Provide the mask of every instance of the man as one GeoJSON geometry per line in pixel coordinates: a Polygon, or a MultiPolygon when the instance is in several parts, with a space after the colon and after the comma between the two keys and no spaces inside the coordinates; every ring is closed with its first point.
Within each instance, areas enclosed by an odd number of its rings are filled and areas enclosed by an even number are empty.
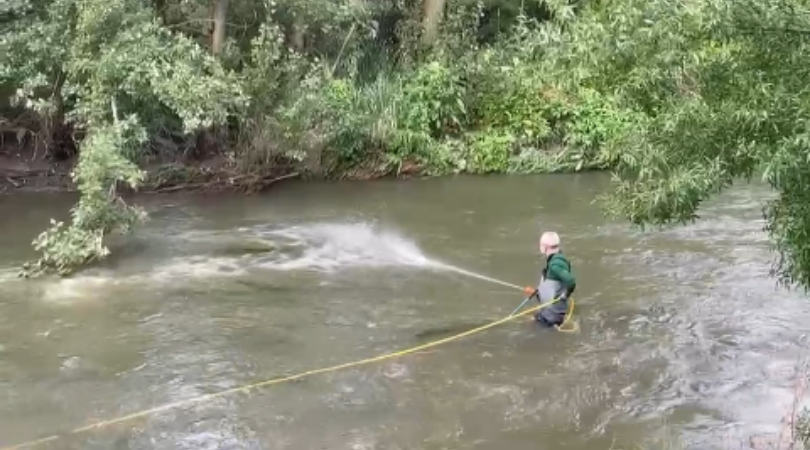
{"type": "Polygon", "coordinates": [[[540,282],[537,288],[528,287],[524,289],[527,295],[537,297],[539,303],[546,303],[556,298],[558,301],[539,310],[535,315],[535,320],[541,325],[550,327],[559,326],[564,323],[568,310],[568,298],[574,291],[576,287],[576,281],[571,269],[571,265],[560,249],[560,236],[555,232],[544,232],[539,241],[539,252],[546,257],[546,266],[543,270],[540,282]]]}

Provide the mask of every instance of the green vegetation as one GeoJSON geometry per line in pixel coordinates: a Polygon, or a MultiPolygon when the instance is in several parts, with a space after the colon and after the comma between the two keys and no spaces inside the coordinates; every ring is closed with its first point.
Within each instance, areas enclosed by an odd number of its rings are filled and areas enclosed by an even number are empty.
{"type": "Polygon", "coordinates": [[[692,221],[701,202],[738,180],[761,174],[780,194],[766,209],[767,226],[782,257],[776,271],[783,281],[810,285],[810,203],[808,161],[810,94],[806,86],[810,9],[800,0],[488,0],[484,1],[406,0],[150,0],[13,0],[0,6],[1,91],[14,95],[3,116],[26,112],[37,145],[53,155],[74,141],[80,158],[72,178],[82,193],[69,224],[56,223],[34,242],[43,258],[28,267],[31,273],[65,273],[107,254],[104,237],[128,229],[145,215],[122,201],[118,194],[139,187],[147,177],[143,168],[155,161],[193,165],[193,161],[218,158],[228,178],[256,184],[292,172],[314,176],[364,178],[418,171],[424,174],[538,172],[608,169],[616,174],[615,190],[604,200],[608,211],[642,226],[692,221]]]}

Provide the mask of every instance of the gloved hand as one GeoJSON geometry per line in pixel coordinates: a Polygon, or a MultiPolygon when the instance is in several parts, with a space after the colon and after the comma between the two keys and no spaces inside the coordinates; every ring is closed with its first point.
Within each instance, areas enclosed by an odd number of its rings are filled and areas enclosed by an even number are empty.
{"type": "Polygon", "coordinates": [[[570,294],[569,292],[562,292],[558,297],[558,301],[566,301],[568,298],[570,294]]]}
{"type": "Polygon", "coordinates": [[[523,291],[526,296],[532,296],[536,294],[537,290],[535,287],[532,287],[528,286],[523,288],[523,291]]]}

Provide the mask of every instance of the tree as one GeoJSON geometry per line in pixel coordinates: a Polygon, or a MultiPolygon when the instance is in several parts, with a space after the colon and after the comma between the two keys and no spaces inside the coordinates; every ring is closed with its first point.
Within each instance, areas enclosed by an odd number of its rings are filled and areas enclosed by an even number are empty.
{"type": "Polygon", "coordinates": [[[245,105],[240,83],[195,43],[160,26],[152,10],[137,0],[55,0],[28,4],[26,16],[17,20],[3,38],[2,48],[7,49],[8,63],[0,73],[0,80],[20,85],[18,99],[45,115],[57,108],[68,108],[68,119],[86,135],[80,150],[80,158],[72,176],[81,194],[80,202],[71,210],[72,222],[68,225],[54,222],[52,228],[38,237],[34,244],[43,257],[29,268],[32,272],[49,271],[67,273],[79,265],[106,256],[104,237],[110,233],[127,230],[143,216],[142,212],[125,204],[117,194],[122,187],[136,188],[144,175],[134,162],[151,131],[140,119],[173,116],[181,120],[187,132],[224,122],[231,112],[245,105]],[[51,94],[58,89],[63,95],[51,94]]]}
{"type": "Polygon", "coordinates": [[[782,282],[810,286],[810,212],[810,167],[807,163],[810,152],[810,92],[805,88],[810,69],[806,63],[810,50],[810,10],[799,0],[775,0],[771,2],[719,0],[660,1],[616,0],[593,3],[581,19],[548,25],[543,34],[545,44],[555,43],[546,53],[556,71],[568,73],[572,81],[618,95],[624,107],[639,114],[635,126],[605,151],[614,169],[616,189],[608,199],[608,210],[638,225],[662,225],[695,221],[700,204],[740,179],[749,179],[759,173],[775,190],[779,197],[765,206],[766,225],[781,256],[774,270],[782,282]]]}

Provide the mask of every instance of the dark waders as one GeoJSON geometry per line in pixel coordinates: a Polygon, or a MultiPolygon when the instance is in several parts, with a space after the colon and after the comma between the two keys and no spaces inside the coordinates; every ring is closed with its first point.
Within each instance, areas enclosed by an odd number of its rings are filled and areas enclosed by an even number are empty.
{"type": "MultiPolygon", "coordinates": [[[[568,309],[568,302],[567,301],[558,301],[550,305],[539,310],[534,316],[535,320],[542,326],[548,327],[559,326],[564,322],[568,309]]],[[[538,287],[537,298],[539,303],[545,303],[550,301],[562,294],[563,288],[562,284],[557,281],[544,278],[538,287]]]]}

